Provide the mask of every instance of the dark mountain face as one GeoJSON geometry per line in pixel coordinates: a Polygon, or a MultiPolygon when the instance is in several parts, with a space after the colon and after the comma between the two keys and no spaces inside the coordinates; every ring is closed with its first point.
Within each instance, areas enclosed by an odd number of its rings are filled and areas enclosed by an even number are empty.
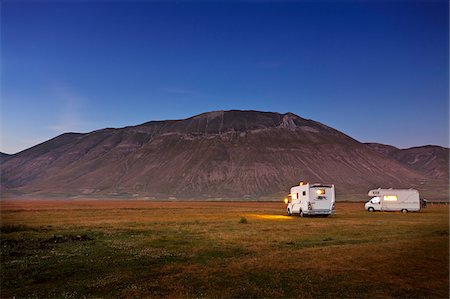
{"type": "Polygon", "coordinates": [[[11,156],[11,155],[4,153],[0,152],[0,163],[4,161],[9,157],[11,156]]]}
{"type": "Polygon", "coordinates": [[[343,142],[356,142],[355,140],[340,132],[315,121],[304,119],[292,113],[281,114],[269,112],[247,111],[232,110],[230,111],[218,111],[205,113],[183,120],[149,122],[139,126],[133,127],[141,132],[150,132],[160,134],[179,134],[204,137],[232,133],[258,132],[258,130],[280,129],[283,130],[303,132],[304,141],[317,141],[317,138],[324,139],[331,139],[328,141],[343,142]]]}
{"type": "Polygon", "coordinates": [[[3,195],[63,196],[74,195],[109,197],[118,195],[163,198],[171,197],[184,198],[215,198],[277,197],[288,192],[290,187],[302,180],[314,182],[335,183],[338,191],[342,194],[365,196],[368,189],[380,186],[410,187],[432,179],[416,169],[353,139],[338,131],[315,121],[304,119],[291,113],[284,114],[265,112],[232,110],[205,113],[183,120],[156,121],[119,129],[104,129],[85,134],[67,133],[12,156],[1,165],[3,195]]]}

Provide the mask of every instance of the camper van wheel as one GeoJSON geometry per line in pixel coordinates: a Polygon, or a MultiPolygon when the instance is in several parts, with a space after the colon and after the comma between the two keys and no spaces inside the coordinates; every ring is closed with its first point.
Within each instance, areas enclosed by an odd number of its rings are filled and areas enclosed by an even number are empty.
{"type": "Polygon", "coordinates": [[[404,213],[408,213],[408,210],[406,209],[402,209],[401,212],[404,213]]]}
{"type": "Polygon", "coordinates": [[[369,207],[368,210],[370,212],[374,212],[374,208],[373,207],[369,207]]]}
{"type": "Polygon", "coordinates": [[[299,213],[300,217],[304,217],[305,216],[303,212],[304,211],[300,211],[300,215],[299,213]]]}
{"type": "Polygon", "coordinates": [[[287,209],[287,212],[288,216],[291,216],[292,214],[290,210],[291,209],[287,209]]]}

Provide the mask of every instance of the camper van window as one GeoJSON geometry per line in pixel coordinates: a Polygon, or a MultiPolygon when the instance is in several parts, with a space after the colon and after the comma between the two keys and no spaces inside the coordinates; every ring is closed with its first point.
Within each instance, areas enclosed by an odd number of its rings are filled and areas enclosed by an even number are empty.
{"type": "Polygon", "coordinates": [[[305,196],[306,196],[306,191],[303,191],[302,195],[305,196]]]}
{"type": "Polygon", "coordinates": [[[396,195],[393,195],[389,196],[384,196],[384,201],[397,201],[397,197],[396,195]]]}
{"type": "Polygon", "coordinates": [[[319,195],[320,196],[325,194],[325,189],[317,189],[316,191],[317,195],[319,195]]]}
{"type": "Polygon", "coordinates": [[[371,200],[371,202],[375,204],[380,202],[380,198],[378,197],[373,197],[371,200]]]}

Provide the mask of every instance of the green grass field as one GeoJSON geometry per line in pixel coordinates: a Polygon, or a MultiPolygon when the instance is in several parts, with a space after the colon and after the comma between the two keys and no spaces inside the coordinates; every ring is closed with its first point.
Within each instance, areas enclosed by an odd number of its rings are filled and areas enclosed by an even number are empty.
{"type": "Polygon", "coordinates": [[[135,201],[1,201],[1,297],[49,297],[68,298],[101,297],[299,297],[307,298],[326,297],[449,297],[449,205],[433,204],[419,213],[371,213],[364,211],[362,203],[336,203],[336,214],[328,218],[303,218],[285,216],[285,205],[281,203],[246,202],[158,202],[135,201]]]}

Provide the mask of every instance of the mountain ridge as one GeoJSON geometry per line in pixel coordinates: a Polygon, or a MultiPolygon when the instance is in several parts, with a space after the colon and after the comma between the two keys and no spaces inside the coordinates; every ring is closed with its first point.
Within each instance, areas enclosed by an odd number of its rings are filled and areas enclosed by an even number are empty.
{"type": "Polygon", "coordinates": [[[434,178],[442,178],[444,179],[449,177],[449,170],[448,165],[443,164],[441,161],[449,158],[449,149],[441,146],[433,145],[418,146],[402,149],[397,148],[390,145],[386,145],[377,143],[365,143],[379,152],[391,157],[403,164],[407,165],[414,169],[424,172],[425,175],[428,175],[434,178]]]}
{"type": "Polygon", "coordinates": [[[418,164],[415,168],[385,153],[381,153],[369,145],[361,143],[340,131],[315,121],[302,118],[292,113],[285,113],[230,110],[204,113],[180,120],[152,121],[135,126],[102,129],[86,133],[66,133],[9,157],[2,165],[2,195],[88,196],[112,197],[119,196],[158,198],[264,198],[280,196],[300,180],[335,182],[339,192],[362,196],[368,188],[390,185],[401,187],[419,186],[424,182],[445,180],[445,174],[433,179],[433,172],[421,172],[418,164]]]}

